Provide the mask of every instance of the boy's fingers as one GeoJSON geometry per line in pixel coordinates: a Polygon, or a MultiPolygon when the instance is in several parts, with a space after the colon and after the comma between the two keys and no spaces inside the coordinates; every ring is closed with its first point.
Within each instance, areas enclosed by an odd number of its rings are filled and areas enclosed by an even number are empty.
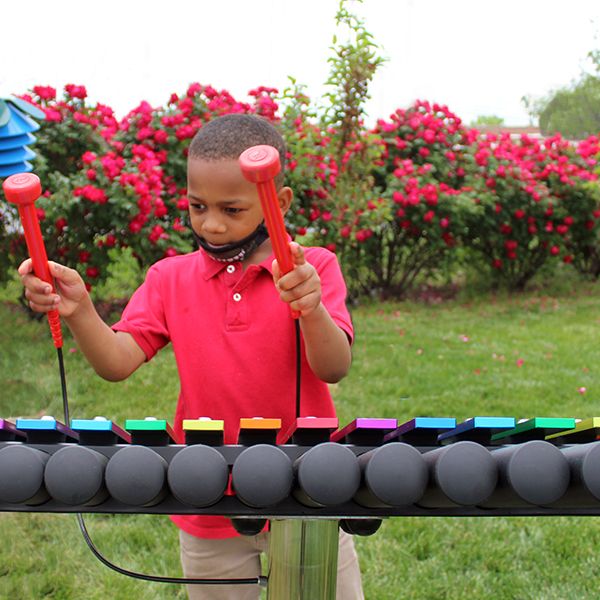
{"type": "Polygon", "coordinates": [[[38,278],[35,274],[31,273],[26,274],[21,276],[21,280],[26,289],[32,293],[40,295],[46,295],[52,293],[52,286],[46,282],[38,278]]]}
{"type": "Polygon", "coordinates": [[[75,270],[49,260],[48,264],[51,276],[67,285],[74,283],[79,280],[79,274],[75,270]]]}
{"type": "Polygon", "coordinates": [[[278,263],[276,259],[275,258],[272,262],[272,274],[275,282],[276,282],[280,279],[281,275],[281,274],[278,263]]]}
{"type": "Polygon", "coordinates": [[[291,251],[292,257],[295,265],[301,265],[305,263],[305,260],[303,248],[299,244],[295,242],[290,242],[289,246],[291,251]]]}
{"type": "Polygon", "coordinates": [[[21,277],[33,271],[33,268],[32,261],[29,257],[28,259],[24,260],[19,266],[17,270],[17,271],[21,277]]]}

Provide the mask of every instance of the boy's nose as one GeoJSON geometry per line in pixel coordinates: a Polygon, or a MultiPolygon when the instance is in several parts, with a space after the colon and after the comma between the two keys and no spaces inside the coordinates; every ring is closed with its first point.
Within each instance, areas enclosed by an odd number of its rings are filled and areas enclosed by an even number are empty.
{"type": "Polygon", "coordinates": [[[226,229],[224,224],[222,220],[214,216],[209,216],[207,215],[202,225],[203,229],[207,232],[214,233],[223,233],[226,229]]]}

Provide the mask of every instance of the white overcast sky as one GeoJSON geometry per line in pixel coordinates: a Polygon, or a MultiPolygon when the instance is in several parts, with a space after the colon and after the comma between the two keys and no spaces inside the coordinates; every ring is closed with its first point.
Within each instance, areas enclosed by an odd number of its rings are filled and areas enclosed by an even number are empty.
{"type": "MultiPolygon", "coordinates": [[[[50,85],[60,90],[65,83],[85,84],[91,99],[110,105],[120,117],[145,99],[153,105],[165,105],[171,92],[184,93],[189,83],[196,81],[229,91],[238,99],[247,100],[247,91],[260,85],[286,88],[289,76],[306,85],[309,96],[316,102],[325,91],[338,0],[105,0],[93,3],[73,0],[29,0],[25,3],[9,0],[0,8],[0,95],[25,92],[34,85],[50,85]]],[[[379,70],[371,87],[372,98],[368,105],[369,121],[388,117],[397,107],[406,107],[417,98],[445,104],[467,123],[481,115],[501,116],[507,125],[527,125],[530,119],[520,99],[526,95],[539,97],[580,77],[589,50],[600,47],[600,0],[505,0],[498,2],[479,0],[366,0],[347,4],[351,10],[362,17],[388,61],[379,70]]]]}

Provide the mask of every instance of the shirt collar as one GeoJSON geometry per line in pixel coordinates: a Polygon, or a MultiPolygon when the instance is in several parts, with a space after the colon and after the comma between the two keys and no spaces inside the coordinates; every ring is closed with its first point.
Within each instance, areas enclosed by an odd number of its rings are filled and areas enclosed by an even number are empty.
{"type": "MultiPolygon", "coordinates": [[[[201,268],[204,279],[208,280],[220,274],[227,266],[232,264],[235,265],[240,264],[239,262],[227,263],[218,261],[213,259],[202,249],[198,249],[196,252],[201,263],[201,268]]],[[[272,263],[275,257],[272,251],[269,256],[260,263],[254,266],[265,269],[272,275],[272,263]]]]}

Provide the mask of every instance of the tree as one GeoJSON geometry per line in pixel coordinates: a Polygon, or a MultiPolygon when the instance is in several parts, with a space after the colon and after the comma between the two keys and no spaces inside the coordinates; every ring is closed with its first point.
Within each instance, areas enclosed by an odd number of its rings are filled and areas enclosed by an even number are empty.
{"type": "Polygon", "coordinates": [[[535,102],[525,101],[531,113],[539,119],[539,126],[544,135],[559,133],[569,139],[583,139],[600,131],[600,51],[596,50],[590,52],[588,56],[594,68],[594,73],[583,73],[578,80],[569,85],[552,92],[542,99],[535,102]]]}
{"type": "Polygon", "coordinates": [[[473,127],[478,128],[484,126],[500,126],[504,125],[504,119],[495,115],[479,115],[471,124],[473,127]]]}

